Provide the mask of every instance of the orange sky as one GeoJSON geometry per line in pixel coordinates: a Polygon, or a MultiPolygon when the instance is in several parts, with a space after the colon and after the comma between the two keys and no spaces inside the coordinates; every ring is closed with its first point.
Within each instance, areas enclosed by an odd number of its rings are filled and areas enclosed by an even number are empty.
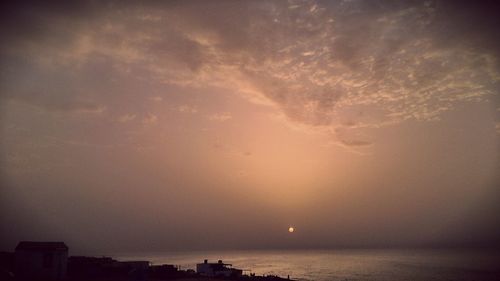
{"type": "Polygon", "coordinates": [[[7,250],[19,240],[63,239],[80,251],[131,249],[286,248],[365,246],[478,245],[498,242],[499,154],[500,119],[498,38],[492,36],[497,18],[488,13],[488,7],[455,5],[446,2],[400,3],[361,1],[316,2],[312,1],[197,1],[131,4],[112,1],[100,4],[82,3],[57,5],[29,4],[6,6],[2,27],[0,90],[0,172],[2,187],[1,226],[9,229],[0,245],[7,250]],[[289,225],[296,227],[292,239],[288,231],[289,225]]]}

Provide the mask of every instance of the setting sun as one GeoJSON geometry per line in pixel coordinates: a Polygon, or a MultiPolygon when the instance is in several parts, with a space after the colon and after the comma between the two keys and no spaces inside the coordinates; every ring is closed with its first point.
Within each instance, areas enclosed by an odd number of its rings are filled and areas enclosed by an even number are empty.
{"type": "Polygon", "coordinates": [[[400,281],[455,280],[500,281],[500,119],[500,1],[464,1],[442,0],[405,1],[383,0],[133,1],[25,1],[2,1],[0,21],[0,229],[9,229],[0,233],[0,275],[12,280],[92,281],[138,279],[169,280],[282,281],[373,280],[400,281]]]}

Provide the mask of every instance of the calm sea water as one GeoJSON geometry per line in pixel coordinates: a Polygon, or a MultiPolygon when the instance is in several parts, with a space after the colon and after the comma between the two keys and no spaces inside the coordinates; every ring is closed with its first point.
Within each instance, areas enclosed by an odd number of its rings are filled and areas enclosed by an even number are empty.
{"type": "Polygon", "coordinates": [[[367,250],[287,251],[230,251],[208,252],[184,252],[158,253],[138,255],[115,255],[114,257],[120,260],[148,260],[155,264],[172,264],[179,265],[182,269],[195,268],[195,264],[207,259],[214,262],[221,258],[224,262],[231,263],[235,267],[247,270],[258,275],[269,274],[300,280],[311,280],[324,281],[328,280],[387,281],[403,281],[407,280],[416,281],[449,281],[454,280],[487,281],[500,280],[500,252],[441,250],[367,250]]]}

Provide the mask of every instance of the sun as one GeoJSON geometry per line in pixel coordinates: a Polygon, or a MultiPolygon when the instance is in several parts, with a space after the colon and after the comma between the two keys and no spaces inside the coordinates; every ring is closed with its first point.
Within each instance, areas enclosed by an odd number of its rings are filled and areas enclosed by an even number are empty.
{"type": "Polygon", "coordinates": [[[295,228],[290,226],[288,230],[290,232],[288,233],[293,233],[295,229],[293,229],[295,228]]]}

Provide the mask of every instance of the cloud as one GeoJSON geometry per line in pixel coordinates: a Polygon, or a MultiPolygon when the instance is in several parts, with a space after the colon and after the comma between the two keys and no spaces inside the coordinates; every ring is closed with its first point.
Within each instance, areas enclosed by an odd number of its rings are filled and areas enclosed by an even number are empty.
{"type": "Polygon", "coordinates": [[[53,99],[49,99],[45,98],[42,94],[38,95],[25,95],[22,94],[18,95],[1,95],[0,100],[11,101],[15,103],[25,104],[48,112],[57,113],[65,113],[88,114],[100,114],[106,111],[108,109],[105,105],[92,101],[79,99],[77,96],[69,98],[53,99]]]}
{"type": "MultiPolygon", "coordinates": [[[[335,24],[329,24],[326,12],[313,17],[308,14],[298,16],[305,24],[281,26],[286,30],[293,27],[307,29],[306,38],[295,38],[301,43],[291,44],[282,44],[282,54],[275,58],[270,57],[260,66],[255,65],[247,72],[248,76],[264,95],[273,101],[293,121],[316,126],[328,125],[341,118],[346,109],[367,106],[378,112],[381,118],[374,116],[362,122],[367,126],[378,127],[382,124],[395,124],[410,119],[425,121],[437,119],[442,113],[453,109],[456,102],[471,102],[483,100],[494,93],[495,85],[500,76],[496,66],[496,59],[491,55],[457,47],[445,49],[438,47],[432,37],[434,10],[425,5],[380,13],[366,12],[335,17],[335,24]]],[[[282,42],[278,41],[273,45],[279,49],[282,42]]],[[[355,116],[353,122],[359,122],[355,116]]],[[[272,34],[272,30],[264,33],[272,34]]]]}
{"type": "Polygon", "coordinates": [[[189,113],[194,114],[198,112],[198,108],[195,106],[186,105],[182,105],[177,108],[179,112],[185,113],[189,113]]]}
{"type": "Polygon", "coordinates": [[[369,146],[373,144],[372,142],[363,140],[357,140],[355,139],[351,140],[343,139],[339,141],[344,145],[349,146],[359,147],[360,146],[369,146]]]}
{"type": "MultiPolygon", "coordinates": [[[[199,2],[193,10],[193,4],[161,4],[147,2],[138,6],[132,3],[120,5],[120,9],[107,9],[105,4],[87,4],[69,5],[55,9],[33,6],[40,16],[35,19],[19,14],[31,22],[36,21],[42,35],[38,37],[31,24],[26,24],[19,35],[6,31],[1,50],[3,57],[9,59],[23,57],[43,71],[55,66],[64,66],[67,77],[54,73],[42,97],[28,93],[21,87],[10,87],[11,96],[50,108],[96,108],[120,97],[116,95],[94,105],[78,103],[76,97],[83,95],[69,86],[72,82],[85,83],[79,75],[83,68],[94,69],[93,64],[105,63],[108,67],[109,79],[99,77],[106,86],[109,80],[133,77],[154,83],[195,89],[217,87],[231,90],[254,102],[275,107],[291,122],[313,128],[343,126],[361,128],[376,128],[397,124],[408,120],[429,121],[439,120],[443,113],[454,110],[459,103],[484,101],[497,92],[500,75],[495,40],[479,27],[489,27],[477,16],[476,28],[468,27],[464,32],[454,24],[468,9],[449,7],[432,1],[424,3],[410,2],[401,3],[381,2],[375,5],[370,1],[312,2],[278,2],[199,2]],[[446,34],[463,34],[450,39],[454,44],[445,42],[446,34]],[[49,24],[49,18],[60,24],[49,24]],[[208,15],[218,13],[217,19],[208,15]]],[[[198,113],[198,107],[182,104],[177,110],[183,113],[198,113]]],[[[24,70],[18,74],[2,74],[2,82],[26,75],[24,70]]],[[[221,114],[207,117],[215,122],[229,120],[232,116],[221,114]]],[[[36,81],[29,90],[33,92],[42,82],[36,81]]],[[[3,20],[11,25],[15,22],[9,18],[3,20]]],[[[21,13],[21,8],[15,8],[15,14],[21,13]]],[[[158,96],[148,100],[162,101],[158,96]]]]}
{"type": "Polygon", "coordinates": [[[364,133],[358,128],[363,124],[354,124],[356,125],[346,126],[342,125],[338,127],[331,131],[333,141],[330,144],[336,145],[348,150],[349,151],[361,155],[366,155],[366,149],[374,145],[374,142],[370,136],[364,133]]]}
{"type": "Polygon", "coordinates": [[[116,120],[119,122],[124,123],[134,120],[136,118],[136,114],[126,114],[121,116],[116,120]]]}
{"type": "Polygon", "coordinates": [[[233,118],[230,112],[224,112],[222,113],[216,113],[209,116],[208,117],[209,120],[213,121],[217,121],[222,122],[227,121],[233,118]]]}
{"type": "Polygon", "coordinates": [[[164,99],[160,96],[153,96],[155,97],[150,97],[149,100],[156,102],[160,102],[164,99]]]}
{"type": "Polygon", "coordinates": [[[158,121],[158,117],[155,114],[149,113],[147,115],[143,117],[142,122],[144,124],[153,124],[157,122],[158,121]]]}
{"type": "Polygon", "coordinates": [[[106,106],[94,103],[95,102],[77,101],[73,101],[70,103],[62,105],[59,107],[54,107],[50,108],[56,110],[73,112],[77,113],[90,114],[98,114],[102,113],[107,109],[106,106]]]}
{"type": "MultiPolygon", "coordinates": [[[[179,8],[178,12],[185,16],[178,24],[187,40],[198,46],[193,53],[197,59],[198,67],[172,73],[161,67],[154,68],[167,83],[196,87],[215,85],[261,96],[270,101],[292,121],[310,126],[335,126],[339,119],[346,119],[345,112],[360,107],[371,107],[372,111],[365,111],[365,117],[351,116],[351,122],[361,124],[365,127],[379,127],[414,119],[422,121],[437,120],[443,113],[454,109],[456,103],[480,101],[493,94],[500,77],[496,64],[497,58],[490,53],[460,45],[444,47],[438,44],[441,36],[435,32],[435,25],[443,25],[443,19],[437,18],[441,11],[433,3],[392,5],[382,5],[376,8],[366,2],[347,3],[335,4],[304,3],[285,13],[288,7],[279,3],[255,4],[245,4],[246,8],[252,11],[252,20],[247,22],[248,17],[222,5],[217,5],[221,13],[235,12],[235,16],[228,17],[223,21],[212,21],[189,9],[179,8]],[[230,24],[233,19],[241,16],[242,20],[235,24],[230,24]],[[245,85],[246,92],[240,90],[240,85],[245,85]]],[[[180,56],[171,59],[183,61],[184,57],[180,56]]]]}

